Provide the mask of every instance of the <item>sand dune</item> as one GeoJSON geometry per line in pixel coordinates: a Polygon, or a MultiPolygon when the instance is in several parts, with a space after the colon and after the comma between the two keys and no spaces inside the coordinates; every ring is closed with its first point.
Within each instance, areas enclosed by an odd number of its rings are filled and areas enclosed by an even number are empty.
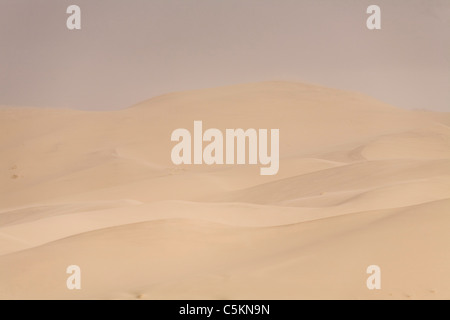
{"type": "Polygon", "coordinates": [[[444,210],[450,210],[450,202],[446,200],[409,208],[357,214],[273,228],[236,228],[192,220],[164,220],[127,225],[90,232],[50,243],[37,248],[3,256],[0,265],[2,271],[10,265],[19,266],[8,273],[8,277],[2,272],[1,281],[10,285],[7,297],[85,298],[275,298],[302,298],[449,298],[447,282],[443,281],[450,266],[448,257],[442,254],[442,244],[448,242],[448,215],[444,210]],[[75,293],[58,289],[66,276],[57,272],[75,261],[86,271],[83,290],[75,293]],[[375,260],[387,270],[384,290],[378,293],[371,293],[364,287],[364,268],[375,260]],[[324,289],[322,280],[328,284],[324,289]]]}
{"type": "Polygon", "coordinates": [[[280,299],[287,298],[450,299],[450,237],[448,232],[450,203],[450,114],[401,110],[364,95],[300,83],[282,82],[265,82],[163,95],[119,111],[97,112],[31,108],[0,108],[0,298],[122,299],[163,298],[280,299]],[[174,166],[170,159],[170,133],[177,128],[192,128],[193,120],[202,120],[204,126],[224,130],[228,128],[280,128],[280,170],[276,176],[261,176],[256,166],[174,166]],[[382,267],[382,290],[372,292],[366,288],[366,267],[373,264],[382,267]],[[82,291],[71,291],[66,288],[66,267],[73,264],[82,267],[82,291]]]}
{"type": "Polygon", "coordinates": [[[418,160],[400,160],[368,161],[358,162],[335,168],[325,169],[320,171],[279,180],[247,189],[236,191],[219,199],[219,201],[226,201],[245,202],[267,204],[277,204],[282,201],[286,201],[308,196],[317,196],[332,192],[340,192],[356,190],[360,190],[364,191],[385,186],[389,186],[400,183],[444,176],[449,176],[450,160],[444,159],[426,161],[418,160]],[[266,196],[260,197],[261,193],[266,196]]]}

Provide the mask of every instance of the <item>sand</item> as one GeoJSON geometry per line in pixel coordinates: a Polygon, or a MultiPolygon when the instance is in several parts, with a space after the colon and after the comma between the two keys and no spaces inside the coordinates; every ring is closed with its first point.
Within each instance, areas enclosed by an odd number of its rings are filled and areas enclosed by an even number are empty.
{"type": "Polygon", "coordinates": [[[57,109],[0,107],[0,299],[450,299],[450,114],[403,110],[357,93],[292,82],[264,82],[163,95],[119,111],[95,112],[57,109]],[[174,166],[170,159],[172,131],[178,128],[191,128],[194,120],[201,120],[207,128],[280,128],[280,170],[276,176],[260,176],[259,165],[174,166]],[[75,264],[82,269],[82,290],[67,290],[66,267],[75,264]],[[382,290],[368,290],[366,268],[370,265],[381,266],[382,290]]]}

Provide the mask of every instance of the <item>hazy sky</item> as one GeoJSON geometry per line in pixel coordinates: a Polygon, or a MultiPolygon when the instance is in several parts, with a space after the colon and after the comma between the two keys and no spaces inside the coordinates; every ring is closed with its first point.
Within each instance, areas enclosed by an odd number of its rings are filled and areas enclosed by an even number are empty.
{"type": "Polygon", "coordinates": [[[450,0],[151,0],[0,0],[0,105],[67,107],[86,109],[122,108],[166,92],[268,80],[297,80],[366,93],[384,101],[403,107],[450,111],[450,0]],[[82,31],[69,31],[66,27],[66,8],[72,4],[80,5],[82,12],[82,31]],[[366,9],[371,4],[378,4],[382,11],[382,31],[369,31],[366,27],[366,9]]]}

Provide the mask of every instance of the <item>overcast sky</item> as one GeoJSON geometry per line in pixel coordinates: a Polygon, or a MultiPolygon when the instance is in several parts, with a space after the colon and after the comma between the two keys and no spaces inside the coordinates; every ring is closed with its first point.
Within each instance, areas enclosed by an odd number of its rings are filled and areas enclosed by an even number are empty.
{"type": "Polygon", "coordinates": [[[151,0],[0,0],[0,105],[42,106],[93,109],[123,108],[160,94],[175,91],[268,80],[297,80],[366,93],[379,99],[401,107],[450,111],[450,0],[151,0]],[[69,31],[66,27],[66,8],[72,4],[80,5],[82,12],[82,31],[69,31]],[[380,5],[382,12],[382,31],[369,31],[366,27],[366,9],[371,4],[380,5]]]}

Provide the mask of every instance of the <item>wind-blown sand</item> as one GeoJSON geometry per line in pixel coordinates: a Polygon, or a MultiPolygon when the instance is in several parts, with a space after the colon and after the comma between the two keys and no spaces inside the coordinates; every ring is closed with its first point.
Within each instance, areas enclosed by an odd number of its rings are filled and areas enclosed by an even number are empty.
{"type": "Polygon", "coordinates": [[[450,115],[446,113],[418,112],[399,109],[363,95],[299,83],[267,82],[163,95],[120,111],[99,112],[30,108],[0,107],[0,298],[115,299],[205,298],[210,299],[450,299],[450,115]],[[194,120],[202,120],[205,128],[280,128],[280,172],[274,176],[259,176],[259,166],[174,166],[170,159],[172,130],[192,127],[194,120]],[[82,269],[82,291],[71,291],[66,288],[66,267],[75,264],[82,269]],[[366,268],[374,263],[382,269],[382,290],[369,291],[366,286],[366,268]]]}

